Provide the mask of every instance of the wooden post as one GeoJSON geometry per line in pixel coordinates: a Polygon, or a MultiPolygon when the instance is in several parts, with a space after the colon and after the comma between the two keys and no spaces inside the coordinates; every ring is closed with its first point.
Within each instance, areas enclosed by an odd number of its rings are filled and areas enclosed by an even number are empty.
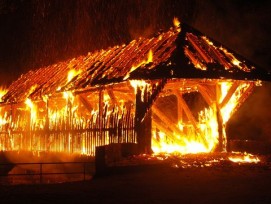
{"type": "Polygon", "coordinates": [[[103,91],[102,86],[99,91],[99,119],[98,117],[99,122],[98,120],[99,126],[98,125],[99,129],[99,143],[101,146],[102,142],[102,128],[103,112],[103,100],[104,94],[103,96],[103,91]]]}
{"type": "Polygon", "coordinates": [[[152,114],[150,109],[146,115],[145,114],[146,110],[147,111],[146,105],[148,105],[142,101],[141,98],[141,94],[145,95],[146,89],[144,93],[142,93],[142,92],[139,87],[137,87],[136,100],[136,106],[135,125],[135,130],[137,135],[137,139],[139,151],[139,153],[146,153],[148,154],[152,152],[151,147],[151,116],[152,114]]]}
{"type": "Polygon", "coordinates": [[[221,95],[220,85],[218,83],[216,86],[216,112],[218,128],[218,135],[219,133],[218,140],[218,145],[216,149],[217,152],[221,152],[226,148],[225,146],[226,142],[224,142],[224,137],[226,140],[224,133],[224,128],[223,119],[220,110],[219,99],[221,95]]]}
{"type": "Polygon", "coordinates": [[[43,147],[46,151],[47,149],[47,138],[48,138],[50,137],[49,132],[49,98],[47,98],[46,101],[46,117],[44,130],[45,134],[44,133],[43,147]]]}

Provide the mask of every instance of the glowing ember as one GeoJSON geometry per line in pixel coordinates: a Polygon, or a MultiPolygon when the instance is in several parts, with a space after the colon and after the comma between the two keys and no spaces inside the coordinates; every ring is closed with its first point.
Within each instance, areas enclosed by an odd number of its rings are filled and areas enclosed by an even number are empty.
{"type": "Polygon", "coordinates": [[[260,159],[256,156],[245,152],[244,154],[240,153],[235,153],[237,154],[229,157],[228,158],[229,160],[236,163],[256,163],[260,162],[260,159]]]}

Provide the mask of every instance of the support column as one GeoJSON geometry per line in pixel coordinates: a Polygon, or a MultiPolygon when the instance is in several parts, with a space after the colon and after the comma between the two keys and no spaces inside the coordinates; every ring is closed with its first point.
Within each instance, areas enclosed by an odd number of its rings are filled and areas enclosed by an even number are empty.
{"type": "Polygon", "coordinates": [[[221,89],[220,84],[216,84],[216,113],[218,128],[218,144],[216,150],[217,152],[221,152],[225,150],[226,150],[226,138],[227,140],[225,133],[225,129],[223,119],[221,114],[219,100],[221,96],[221,89]]]}
{"type": "Polygon", "coordinates": [[[145,116],[145,113],[147,110],[146,106],[147,104],[142,101],[141,98],[141,94],[143,94],[144,94],[144,99],[146,98],[145,96],[147,95],[146,91],[143,93],[142,92],[138,86],[136,96],[136,105],[135,124],[135,131],[136,131],[139,153],[145,153],[147,154],[152,153],[151,146],[151,140],[152,134],[151,130],[152,126],[151,124],[152,120],[152,113],[150,109],[145,116]]]}

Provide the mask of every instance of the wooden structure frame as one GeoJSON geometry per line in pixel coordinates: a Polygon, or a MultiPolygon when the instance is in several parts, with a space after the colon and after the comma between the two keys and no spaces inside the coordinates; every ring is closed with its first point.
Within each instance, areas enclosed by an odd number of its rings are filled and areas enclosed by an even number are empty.
{"type": "Polygon", "coordinates": [[[198,93],[206,105],[215,112],[219,137],[217,150],[222,151],[226,148],[225,124],[226,120],[221,113],[234,97],[237,102],[231,109],[232,113],[243,103],[259,80],[270,80],[270,74],[260,69],[256,69],[254,65],[238,55],[205,37],[198,31],[184,24],[181,29],[176,27],[148,39],[142,38],[132,41],[128,44],[97,51],[86,55],[28,72],[12,83],[5,94],[1,97],[0,120],[0,150],[61,151],[75,153],[94,154],[95,147],[112,143],[138,143],[140,153],[150,153],[153,131],[153,127],[165,132],[173,139],[173,133],[183,134],[174,122],[159,108],[158,99],[165,96],[174,96],[176,100],[177,121],[182,121],[184,117],[198,137],[206,140],[200,132],[198,120],[191,109],[191,105],[185,100],[184,95],[190,93],[198,93]],[[221,93],[222,83],[227,83],[229,87],[226,94],[221,93]],[[133,87],[132,83],[144,81],[145,85],[137,85],[133,87]],[[162,120],[164,125],[159,124],[162,120]]]}

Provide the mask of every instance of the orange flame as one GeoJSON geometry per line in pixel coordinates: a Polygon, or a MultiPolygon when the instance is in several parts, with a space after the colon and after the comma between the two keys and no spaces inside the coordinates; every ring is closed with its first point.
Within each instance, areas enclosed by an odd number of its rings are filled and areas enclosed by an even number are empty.
{"type": "Polygon", "coordinates": [[[245,152],[244,154],[237,152],[236,155],[228,157],[229,160],[236,163],[259,163],[260,161],[260,159],[256,156],[245,152]]]}
{"type": "Polygon", "coordinates": [[[72,69],[70,70],[69,71],[67,77],[67,82],[70,82],[73,78],[81,73],[81,70],[78,70],[72,69]]]}
{"type": "Polygon", "coordinates": [[[4,88],[0,87],[0,102],[2,102],[2,97],[6,94],[8,90],[4,88]]]}
{"type": "Polygon", "coordinates": [[[181,24],[178,18],[176,16],[175,18],[174,16],[173,21],[174,26],[179,33],[181,31],[180,24],[181,24]]]}

